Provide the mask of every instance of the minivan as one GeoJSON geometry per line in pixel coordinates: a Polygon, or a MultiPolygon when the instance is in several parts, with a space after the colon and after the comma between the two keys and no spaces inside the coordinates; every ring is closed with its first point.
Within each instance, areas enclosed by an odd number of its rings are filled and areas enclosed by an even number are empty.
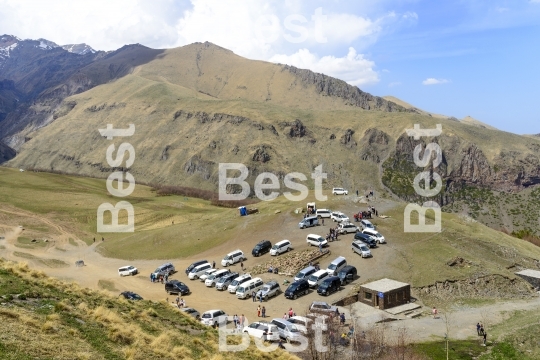
{"type": "Polygon", "coordinates": [[[252,256],[257,257],[268,252],[269,252],[272,247],[271,241],[267,240],[263,240],[258,243],[255,246],[252,251],[252,256]]]}
{"type": "Polygon", "coordinates": [[[193,263],[189,266],[188,267],[185,271],[186,275],[188,275],[191,271],[191,270],[197,266],[202,265],[200,264],[208,263],[208,261],[206,260],[201,260],[193,263]]]}
{"type": "Polygon", "coordinates": [[[344,257],[340,256],[331,262],[326,270],[327,271],[329,275],[334,276],[345,266],[347,265],[347,261],[344,257]]]}
{"type": "Polygon", "coordinates": [[[362,230],[362,233],[369,235],[373,238],[374,238],[377,243],[381,244],[385,243],[385,239],[383,235],[382,235],[374,229],[368,228],[364,228],[366,229],[362,230]]]}
{"type": "Polygon", "coordinates": [[[339,277],[337,276],[331,276],[323,281],[318,287],[317,292],[320,295],[328,296],[328,295],[339,290],[341,286],[341,281],[339,277]]]}
{"type": "Polygon", "coordinates": [[[327,270],[319,270],[311,275],[308,279],[309,286],[313,288],[317,287],[323,281],[330,276],[326,271],[327,270]]]}
{"type": "Polygon", "coordinates": [[[354,237],[354,240],[359,240],[363,242],[368,246],[371,248],[373,248],[377,247],[377,243],[370,235],[359,232],[357,232],[354,237]]]}
{"type": "Polygon", "coordinates": [[[316,211],[316,215],[320,218],[330,218],[331,214],[331,211],[328,209],[317,209],[316,211]]]}
{"type": "Polygon", "coordinates": [[[375,227],[369,220],[363,219],[361,221],[361,227],[364,229],[371,229],[375,230],[375,227]]]}
{"type": "Polygon", "coordinates": [[[337,276],[339,277],[341,281],[341,285],[345,285],[348,283],[353,281],[357,275],[357,268],[351,265],[348,265],[344,267],[339,271],[337,276]]]}
{"type": "Polygon", "coordinates": [[[197,265],[199,266],[193,268],[188,275],[188,278],[191,280],[197,279],[200,276],[205,273],[205,271],[212,268],[212,265],[209,263],[203,263],[205,264],[197,265]]]}
{"type": "Polygon", "coordinates": [[[301,220],[298,225],[300,229],[303,229],[308,227],[317,226],[319,225],[319,222],[317,216],[309,216],[311,217],[307,217],[301,220]]]}
{"type": "Polygon", "coordinates": [[[315,234],[308,234],[306,238],[308,245],[313,246],[319,246],[324,247],[328,245],[328,241],[323,237],[319,235],[315,234]]]}
{"type": "Polygon", "coordinates": [[[277,326],[280,337],[284,339],[288,342],[298,342],[300,338],[301,334],[300,330],[293,324],[284,319],[274,318],[271,323],[277,326]]]}
{"type": "Polygon", "coordinates": [[[270,255],[274,256],[288,251],[292,249],[292,245],[290,241],[288,240],[282,240],[274,245],[271,249],[270,251],[270,255]]]}
{"type": "Polygon", "coordinates": [[[257,278],[250,280],[240,285],[237,290],[236,293],[237,298],[244,299],[248,297],[251,297],[253,292],[257,293],[262,287],[264,284],[261,278],[257,278]]]}
{"type": "Polygon", "coordinates": [[[307,279],[309,276],[317,271],[315,267],[313,266],[309,266],[299,271],[295,276],[294,281],[297,281],[303,279],[307,279]]]}
{"type": "Polygon", "coordinates": [[[236,293],[236,291],[240,285],[252,279],[251,275],[249,274],[244,274],[234,279],[228,287],[229,294],[230,293],[236,293]]]}
{"type": "Polygon", "coordinates": [[[231,272],[227,269],[221,269],[209,275],[205,281],[205,285],[208,287],[213,287],[216,283],[221,277],[225,276],[231,272]]]}
{"type": "Polygon", "coordinates": [[[289,285],[289,287],[285,290],[284,295],[287,299],[296,299],[300,296],[303,295],[307,295],[309,292],[309,287],[310,287],[307,279],[302,279],[297,281],[296,281],[289,285]]]}
{"type": "Polygon", "coordinates": [[[353,252],[360,254],[362,258],[367,258],[372,256],[371,252],[367,245],[362,242],[362,241],[357,240],[352,242],[352,248],[353,252]]]}
{"type": "Polygon", "coordinates": [[[216,327],[221,324],[227,324],[228,320],[228,316],[224,311],[220,310],[210,310],[205,312],[204,312],[201,317],[201,322],[205,325],[212,326],[216,327]]]}
{"type": "Polygon", "coordinates": [[[236,279],[239,275],[238,273],[234,272],[226,275],[218,279],[215,286],[217,290],[223,290],[227,289],[234,279],[236,279]]]}
{"type": "Polygon", "coordinates": [[[182,282],[178,280],[171,280],[165,283],[165,291],[169,294],[175,294],[186,295],[190,293],[190,290],[188,286],[182,282]]]}
{"type": "Polygon", "coordinates": [[[236,250],[232,252],[231,252],[224,257],[221,262],[222,266],[226,267],[226,266],[234,264],[242,261],[246,259],[242,251],[240,250],[236,250]]]}
{"type": "Polygon", "coordinates": [[[199,276],[199,280],[202,282],[204,282],[209,276],[219,270],[214,268],[213,268],[209,268],[211,269],[206,270],[203,274],[199,276]]]}
{"type": "Polygon", "coordinates": [[[166,263],[157,268],[153,273],[156,277],[160,276],[169,275],[173,274],[175,272],[175,268],[173,264],[171,263],[166,263]]]}

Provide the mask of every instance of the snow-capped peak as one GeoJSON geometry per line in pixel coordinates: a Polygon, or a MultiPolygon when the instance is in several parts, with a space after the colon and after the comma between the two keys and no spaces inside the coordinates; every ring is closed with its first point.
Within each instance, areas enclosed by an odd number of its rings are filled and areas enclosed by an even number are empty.
{"type": "Polygon", "coordinates": [[[84,55],[90,53],[95,53],[96,51],[91,47],[84,43],[80,44],[73,44],[63,45],[62,48],[67,51],[71,53],[79,54],[80,55],[84,55]]]}
{"type": "Polygon", "coordinates": [[[41,38],[36,41],[39,41],[39,45],[35,45],[38,47],[44,50],[51,50],[51,49],[59,47],[57,44],[51,41],[44,39],[41,38]]]}

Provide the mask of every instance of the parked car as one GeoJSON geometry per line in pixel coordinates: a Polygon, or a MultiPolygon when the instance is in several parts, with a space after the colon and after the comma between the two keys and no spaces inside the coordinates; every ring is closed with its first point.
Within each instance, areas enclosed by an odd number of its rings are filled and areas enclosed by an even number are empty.
{"type": "Polygon", "coordinates": [[[360,222],[360,227],[361,225],[362,229],[371,229],[375,230],[376,229],[374,225],[368,220],[366,219],[362,219],[360,222]]]}
{"type": "Polygon", "coordinates": [[[258,243],[255,246],[252,251],[252,256],[257,257],[268,252],[269,252],[272,247],[272,243],[268,240],[263,240],[258,243]]]}
{"type": "Polygon", "coordinates": [[[188,286],[182,282],[178,280],[170,280],[165,283],[165,291],[169,294],[177,294],[186,295],[190,293],[190,290],[188,286]]]}
{"type": "MultiPolygon", "coordinates": [[[[341,285],[345,285],[353,281],[357,275],[357,268],[351,265],[347,265],[340,270],[337,275],[340,279],[341,283],[341,285]]],[[[365,248],[369,251],[369,249],[365,248]]]]}
{"type": "Polygon", "coordinates": [[[364,242],[367,245],[371,248],[373,248],[377,247],[377,242],[369,235],[359,232],[355,234],[354,239],[357,240],[364,242]]]}
{"type": "Polygon", "coordinates": [[[230,284],[231,284],[233,280],[239,276],[239,273],[235,272],[232,272],[218,279],[215,285],[216,289],[219,290],[223,290],[227,289],[230,284]]]}
{"type": "Polygon", "coordinates": [[[367,245],[361,241],[357,240],[352,242],[352,251],[358,253],[363,258],[367,258],[372,256],[371,252],[367,245]]]}
{"type": "Polygon", "coordinates": [[[323,281],[328,277],[331,276],[325,271],[327,270],[320,270],[309,276],[308,280],[309,286],[312,288],[316,288],[323,281]]]}
{"type": "Polygon", "coordinates": [[[303,279],[307,279],[309,276],[317,271],[315,267],[313,266],[309,266],[301,270],[295,275],[294,280],[295,281],[301,280],[303,279]]]}
{"type": "Polygon", "coordinates": [[[191,281],[198,278],[206,272],[207,270],[212,269],[212,264],[208,263],[204,263],[202,264],[197,266],[191,269],[190,274],[189,272],[188,277],[191,281]]]}
{"type": "Polygon", "coordinates": [[[308,234],[306,238],[308,245],[313,246],[317,246],[317,248],[320,244],[323,248],[324,247],[328,245],[328,241],[323,237],[319,235],[315,234],[308,234]]]}
{"type": "Polygon", "coordinates": [[[153,273],[156,278],[160,276],[169,275],[173,274],[175,272],[175,268],[173,264],[171,263],[167,263],[158,267],[153,273]]]}
{"type": "Polygon", "coordinates": [[[193,317],[197,320],[200,320],[200,313],[196,310],[192,308],[180,308],[180,312],[181,311],[193,317]]]}
{"type": "Polygon", "coordinates": [[[327,209],[317,209],[316,212],[317,217],[322,218],[330,218],[331,216],[331,210],[327,209]]]}
{"type": "Polygon", "coordinates": [[[341,281],[339,277],[337,276],[331,276],[323,281],[318,287],[316,292],[320,295],[327,296],[339,290],[341,286],[341,281]]]}
{"type": "Polygon", "coordinates": [[[257,298],[258,300],[261,295],[265,301],[272,297],[276,296],[282,292],[282,291],[278,282],[276,281],[268,281],[257,293],[257,298]]]}
{"type": "Polygon", "coordinates": [[[193,263],[189,266],[188,267],[185,271],[186,275],[188,275],[191,271],[194,268],[205,263],[209,263],[208,262],[207,260],[201,260],[193,263]]]}
{"type": "Polygon", "coordinates": [[[199,280],[202,282],[204,282],[208,277],[209,276],[219,270],[218,269],[212,268],[211,268],[207,270],[200,276],[199,275],[199,280]]]}
{"type": "Polygon", "coordinates": [[[228,287],[229,294],[230,293],[231,293],[235,294],[239,286],[244,283],[252,279],[251,275],[249,274],[244,274],[234,279],[228,287]]]}
{"type": "Polygon", "coordinates": [[[137,294],[133,292],[129,291],[124,291],[126,292],[122,292],[119,296],[123,296],[125,299],[132,300],[143,300],[143,298],[137,294]]]}
{"type": "Polygon", "coordinates": [[[307,334],[307,330],[309,325],[312,321],[312,319],[306,317],[300,316],[294,316],[286,320],[288,321],[296,326],[298,330],[300,330],[302,333],[307,334]]]}
{"type": "Polygon", "coordinates": [[[138,274],[138,270],[136,267],[129,265],[130,266],[125,266],[118,269],[118,272],[120,276],[133,276],[137,274],[138,274]]]}
{"type": "Polygon", "coordinates": [[[246,298],[251,297],[253,292],[257,293],[262,287],[264,284],[261,278],[254,278],[242,284],[237,288],[236,293],[237,298],[241,299],[245,299],[246,298]]]}
{"type": "Polygon", "coordinates": [[[228,316],[224,311],[220,310],[211,310],[204,312],[201,317],[201,323],[205,325],[217,327],[217,326],[227,324],[228,320],[228,316]]]}
{"type": "Polygon", "coordinates": [[[332,193],[334,195],[348,195],[348,190],[347,190],[343,188],[333,188],[332,193]]]}
{"type": "Polygon", "coordinates": [[[339,256],[339,257],[335,259],[331,262],[326,270],[329,275],[334,276],[345,266],[347,265],[347,261],[346,261],[345,257],[339,256]]]}
{"type": "Polygon", "coordinates": [[[341,234],[355,233],[361,230],[360,229],[358,226],[357,226],[351,223],[349,223],[341,222],[338,227],[338,232],[341,234]]]}
{"type": "Polygon", "coordinates": [[[340,212],[333,212],[331,215],[331,219],[335,222],[341,223],[342,222],[347,222],[347,224],[350,220],[344,213],[340,212]]]}
{"type": "Polygon", "coordinates": [[[362,230],[362,233],[369,235],[373,238],[374,238],[377,243],[380,244],[386,243],[384,236],[382,235],[374,229],[368,228],[366,228],[362,230]]]}
{"type": "Polygon", "coordinates": [[[222,266],[226,267],[226,266],[235,264],[236,263],[246,260],[246,258],[241,250],[236,250],[232,252],[231,252],[224,257],[221,262],[222,266]]]}
{"type": "Polygon", "coordinates": [[[302,279],[297,281],[296,281],[289,285],[287,289],[285,290],[284,295],[287,299],[292,299],[296,300],[299,296],[306,295],[309,293],[309,287],[310,287],[307,279],[302,279]]]}
{"type": "Polygon", "coordinates": [[[336,313],[336,309],[337,311],[339,309],[335,306],[329,305],[328,303],[319,301],[314,301],[310,306],[310,311],[315,312],[332,313],[336,313]]]}
{"type": "Polygon", "coordinates": [[[272,324],[276,325],[278,329],[279,336],[284,339],[288,342],[298,342],[300,339],[301,333],[299,329],[295,325],[284,319],[278,318],[272,319],[272,324]]]}
{"type": "Polygon", "coordinates": [[[223,277],[229,274],[231,272],[227,269],[221,269],[209,275],[205,281],[205,285],[208,287],[213,287],[221,277],[223,277]]]}
{"type": "Polygon", "coordinates": [[[275,256],[291,250],[292,249],[292,245],[290,241],[288,240],[282,240],[274,245],[271,249],[270,251],[270,255],[275,256]]]}
{"type": "Polygon", "coordinates": [[[280,336],[279,335],[279,331],[276,325],[268,322],[258,321],[251,324],[243,328],[243,332],[247,333],[251,336],[258,338],[264,341],[278,341],[280,336]]]}
{"type": "Polygon", "coordinates": [[[306,217],[301,220],[298,225],[300,229],[303,229],[309,227],[317,226],[319,225],[319,221],[317,216],[308,216],[310,217],[306,217]]]}

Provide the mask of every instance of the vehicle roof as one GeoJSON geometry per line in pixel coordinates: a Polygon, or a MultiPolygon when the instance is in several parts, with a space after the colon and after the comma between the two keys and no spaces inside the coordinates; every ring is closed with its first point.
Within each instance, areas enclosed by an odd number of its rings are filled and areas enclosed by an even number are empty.
{"type": "Polygon", "coordinates": [[[319,270],[312,274],[313,277],[315,275],[318,276],[324,273],[327,273],[326,269],[323,269],[319,270]]]}
{"type": "Polygon", "coordinates": [[[328,302],[318,301],[313,301],[311,305],[324,305],[333,306],[327,303],[328,302]]]}
{"type": "Polygon", "coordinates": [[[220,269],[215,272],[217,274],[220,273],[218,274],[228,272],[230,271],[227,269],[220,269]]]}
{"type": "Polygon", "coordinates": [[[285,239],[283,240],[282,240],[275,244],[276,245],[286,242],[289,242],[290,244],[290,240],[285,239]]]}
{"type": "Polygon", "coordinates": [[[356,268],[356,267],[352,265],[347,265],[343,267],[339,272],[342,272],[347,271],[354,268],[355,270],[356,268]]]}
{"type": "Polygon", "coordinates": [[[126,265],[121,267],[118,269],[130,267],[135,267],[132,265],[126,265]]]}
{"type": "Polygon", "coordinates": [[[209,310],[204,312],[203,314],[209,313],[213,313],[218,311],[222,311],[224,312],[223,310],[217,309],[212,309],[214,310],[209,310]]]}
{"type": "Polygon", "coordinates": [[[260,245],[267,242],[271,242],[268,240],[263,240],[259,241],[256,245],[260,245]]]}
{"type": "Polygon", "coordinates": [[[242,250],[238,249],[233,251],[232,251],[227,254],[228,255],[230,255],[238,252],[242,252],[242,250]]]}
{"type": "Polygon", "coordinates": [[[346,260],[346,258],[342,256],[340,256],[336,258],[330,263],[336,262],[343,261],[341,260],[346,260]]]}
{"type": "Polygon", "coordinates": [[[316,234],[308,234],[307,236],[309,237],[314,236],[312,237],[317,237],[317,238],[321,237],[325,238],[323,236],[316,234]]]}
{"type": "Polygon", "coordinates": [[[296,316],[291,317],[291,319],[298,319],[303,321],[307,323],[308,322],[313,320],[311,319],[303,316],[299,316],[295,315],[296,316]]]}
{"type": "Polygon", "coordinates": [[[278,282],[274,280],[271,280],[267,282],[266,281],[265,285],[272,285],[276,284],[280,285],[279,284],[278,282]]]}
{"type": "Polygon", "coordinates": [[[315,267],[313,266],[309,266],[305,268],[304,268],[298,271],[301,272],[305,272],[303,271],[315,269],[315,267]]]}

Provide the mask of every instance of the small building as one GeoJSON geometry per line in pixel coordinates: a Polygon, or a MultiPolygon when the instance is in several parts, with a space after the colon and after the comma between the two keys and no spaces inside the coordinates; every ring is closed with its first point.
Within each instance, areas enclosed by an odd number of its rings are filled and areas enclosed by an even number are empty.
{"type": "Polygon", "coordinates": [[[540,271],[530,269],[526,269],[519,272],[514,273],[519,276],[532,285],[535,289],[540,290],[540,271]]]}
{"type": "Polygon", "coordinates": [[[410,286],[409,284],[385,278],[380,280],[361,285],[358,295],[358,301],[369,305],[377,307],[382,310],[409,303],[411,298],[410,293],[410,286]]]}

